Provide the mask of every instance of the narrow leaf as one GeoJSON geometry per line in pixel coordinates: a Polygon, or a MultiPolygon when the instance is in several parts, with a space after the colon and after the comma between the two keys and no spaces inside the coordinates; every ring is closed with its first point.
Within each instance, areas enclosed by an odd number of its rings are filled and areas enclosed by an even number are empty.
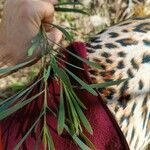
{"type": "Polygon", "coordinates": [[[80,122],[76,111],[72,102],[72,100],[69,93],[69,89],[67,89],[64,85],[64,88],[66,96],[67,101],[69,105],[68,109],[69,115],[72,115],[72,118],[69,119],[74,121],[71,123],[73,124],[76,130],[76,133],[80,133],[78,132],[79,122],[80,122]]]}
{"type": "Polygon", "coordinates": [[[94,144],[82,133],[80,133],[81,138],[83,139],[90,148],[92,150],[96,150],[96,148],[94,144]]]}
{"type": "Polygon", "coordinates": [[[84,143],[79,139],[77,135],[72,133],[66,125],[65,124],[65,128],[69,134],[70,134],[73,139],[79,146],[82,150],[90,150],[90,148],[84,143]]]}
{"type": "Polygon", "coordinates": [[[48,146],[48,150],[55,150],[55,148],[53,140],[51,134],[50,134],[48,126],[46,124],[47,134],[48,146]]]}
{"type": "Polygon", "coordinates": [[[34,100],[40,95],[44,92],[43,91],[41,92],[26,100],[20,103],[18,103],[12,107],[8,109],[1,112],[0,115],[0,120],[1,120],[7,117],[13,113],[20,109],[34,100]]]}
{"type": "Polygon", "coordinates": [[[44,78],[42,78],[40,79],[34,83],[30,86],[25,89],[20,91],[14,95],[10,97],[5,100],[4,100],[1,102],[0,103],[1,107],[0,105],[0,113],[4,110],[11,106],[12,104],[24,95],[26,94],[27,96],[27,92],[31,93],[28,91],[32,90],[33,87],[39,82],[44,78]]]}
{"type": "Polygon", "coordinates": [[[90,150],[90,148],[78,138],[78,136],[74,134],[75,135],[72,135],[73,140],[79,145],[82,150],[90,150]]]}
{"type": "Polygon", "coordinates": [[[49,65],[47,70],[45,69],[44,77],[44,81],[47,81],[50,75],[51,70],[51,66],[49,65]]]}
{"type": "Polygon", "coordinates": [[[4,111],[10,107],[12,105],[14,105],[12,104],[18,100],[20,101],[18,102],[22,101],[21,102],[25,99],[27,99],[25,98],[29,95],[27,94],[30,94],[31,90],[27,92],[26,95],[25,95],[20,99],[21,100],[17,99],[17,97],[14,98],[9,101],[8,101],[1,106],[0,107],[0,113],[4,111]]]}
{"type": "Polygon", "coordinates": [[[59,112],[58,117],[57,130],[59,135],[61,135],[63,131],[65,123],[65,112],[64,103],[63,88],[61,84],[60,89],[60,101],[59,112]]]}
{"type": "Polygon", "coordinates": [[[66,49],[63,49],[66,51],[74,57],[83,62],[92,67],[99,69],[103,69],[100,65],[94,62],[90,61],[86,59],[84,59],[77,55],[66,49]]]}
{"type": "Polygon", "coordinates": [[[38,40],[36,43],[32,44],[32,45],[28,50],[28,56],[32,56],[33,53],[35,49],[37,49],[39,47],[40,43],[38,40]]]}
{"type": "Polygon", "coordinates": [[[68,76],[65,71],[61,68],[59,68],[57,64],[55,59],[53,57],[52,62],[51,64],[54,71],[62,81],[68,88],[71,88],[72,87],[70,81],[69,77],[68,76]]]}
{"type": "Polygon", "coordinates": [[[72,42],[73,38],[71,34],[66,30],[62,27],[58,25],[52,24],[50,24],[62,32],[69,41],[72,42]]]}
{"type": "Polygon", "coordinates": [[[56,58],[65,63],[66,64],[67,64],[72,67],[76,68],[80,70],[84,70],[84,69],[75,65],[64,60],[56,56],[56,58]]]}
{"type": "Polygon", "coordinates": [[[92,67],[99,69],[103,69],[100,65],[94,62],[87,60],[85,60],[85,63],[92,67]]]}
{"type": "Polygon", "coordinates": [[[96,91],[87,84],[74,74],[66,68],[63,68],[78,82],[83,88],[84,89],[85,89],[95,96],[97,96],[97,95],[96,91]]]}
{"type": "Polygon", "coordinates": [[[23,143],[31,132],[36,125],[39,121],[41,118],[43,114],[42,112],[41,114],[38,118],[30,128],[26,133],[19,143],[15,146],[14,150],[19,150],[19,148],[23,143]]]}
{"type": "Polygon", "coordinates": [[[73,103],[80,118],[80,119],[82,122],[84,126],[90,134],[93,134],[93,131],[91,126],[89,122],[84,114],[81,109],[77,102],[73,99],[73,103]]]}
{"type": "Polygon", "coordinates": [[[84,5],[82,3],[78,2],[62,2],[64,3],[60,3],[53,5],[56,6],[69,5],[84,5]]]}
{"type": "Polygon", "coordinates": [[[1,69],[0,70],[0,75],[2,75],[7,74],[11,72],[19,69],[35,61],[35,59],[33,59],[31,60],[27,62],[26,62],[13,66],[1,69]]]}
{"type": "Polygon", "coordinates": [[[74,57],[83,62],[92,67],[99,69],[103,69],[100,65],[94,62],[92,62],[77,55],[73,53],[67,49],[66,49],[59,44],[56,43],[49,38],[50,41],[54,44],[55,44],[65,51],[67,52],[74,57]]]}
{"type": "Polygon", "coordinates": [[[31,46],[28,50],[28,56],[32,56],[33,53],[35,49],[37,49],[40,45],[40,44],[42,37],[42,32],[40,29],[40,32],[35,36],[31,42],[32,45],[31,46]]]}
{"type": "Polygon", "coordinates": [[[80,13],[86,15],[88,15],[88,13],[84,11],[82,10],[84,9],[77,9],[71,8],[67,8],[55,7],[55,10],[61,12],[69,12],[80,13]]]}
{"type": "Polygon", "coordinates": [[[87,109],[83,102],[80,100],[74,91],[75,90],[70,90],[71,94],[73,97],[79,104],[83,109],[87,109]]]}
{"type": "Polygon", "coordinates": [[[43,134],[42,132],[43,136],[42,134],[42,139],[44,146],[45,150],[47,147],[47,133],[46,124],[44,124],[43,129],[43,134]]]}
{"type": "Polygon", "coordinates": [[[117,86],[123,82],[127,80],[128,79],[122,79],[120,80],[110,81],[102,83],[94,84],[89,85],[91,86],[91,87],[96,89],[109,87],[110,86],[117,85],[117,86]]]}

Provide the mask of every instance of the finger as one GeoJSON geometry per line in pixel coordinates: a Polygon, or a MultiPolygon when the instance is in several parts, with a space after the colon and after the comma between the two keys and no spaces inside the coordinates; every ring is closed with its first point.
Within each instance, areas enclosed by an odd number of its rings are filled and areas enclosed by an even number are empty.
{"type": "Polygon", "coordinates": [[[54,26],[52,26],[48,23],[42,22],[44,23],[42,23],[44,27],[46,32],[51,32],[51,31],[53,27],[54,26]]]}
{"type": "Polygon", "coordinates": [[[62,38],[62,32],[59,30],[55,28],[50,28],[52,29],[48,32],[47,33],[48,38],[50,45],[54,45],[54,43],[57,43],[58,44],[62,38]]]}
{"type": "Polygon", "coordinates": [[[43,7],[41,7],[41,12],[42,16],[41,17],[42,23],[52,23],[54,15],[54,8],[52,4],[47,0],[44,2],[43,3],[43,7]]]}
{"type": "MultiPolygon", "coordinates": [[[[47,8],[45,8],[44,17],[42,20],[42,24],[44,25],[46,32],[50,32],[52,27],[51,26],[50,24],[53,22],[54,15],[54,8],[49,8],[52,6],[53,7],[50,3],[51,6],[47,8]],[[53,9],[53,10],[49,10],[52,9],[53,9]]],[[[50,0],[45,0],[45,3],[49,3],[50,0]]]]}

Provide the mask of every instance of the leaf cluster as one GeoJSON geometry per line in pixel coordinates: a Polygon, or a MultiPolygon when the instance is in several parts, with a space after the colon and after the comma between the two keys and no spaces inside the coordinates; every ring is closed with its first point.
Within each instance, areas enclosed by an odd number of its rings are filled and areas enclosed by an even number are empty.
{"type": "MultiPolygon", "coordinates": [[[[103,88],[114,85],[119,84],[125,80],[114,81],[98,84],[91,84],[91,85],[87,83],[82,80],[68,69],[62,63],[69,65],[78,69],[82,71],[84,69],[70,63],[65,60],[65,56],[62,53],[60,54],[58,49],[60,48],[67,53],[86,64],[92,67],[100,69],[102,68],[99,65],[82,58],[64,48],[47,37],[46,32],[42,26],[41,29],[35,38],[31,42],[32,46],[28,50],[28,57],[31,57],[34,52],[35,48],[41,47],[45,53],[43,54],[42,59],[42,68],[39,75],[35,81],[25,88],[18,92],[14,95],[4,100],[0,99],[0,121],[6,118],[15,112],[21,109],[37,99],[41,95],[43,95],[43,105],[39,116],[34,123],[15,147],[16,150],[20,147],[29,135],[33,129],[37,126],[39,122],[43,121],[43,126],[40,134],[39,135],[39,139],[43,138],[42,139],[45,149],[51,150],[55,149],[54,143],[47,122],[47,114],[50,113],[56,117],[57,121],[57,131],[60,136],[65,129],[68,132],[74,141],[74,142],[78,144],[80,148],[85,150],[96,149],[90,140],[85,136],[83,132],[83,128],[87,130],[91,135],[93,132],[92,128],[89,122],[84,113],[84,110],[88,109],[81,100],[76,93],[75,90],[77,88],[83,89],[96,96],[98,95],[96,89],[103,88]],[[48,104],[49,98],[48,100],[48,95],[50,95],[48,88],[48,79],[55,79],[60,88],[60,100],[59,105],[56,112],[51,109],[48,104]],[[31,97],[29,96],[32,92],[35,86],[36,86],[40,83],[42,83],[39,92],[31,97]],[[72,84],[70,80],[70,76],[80,85],[76,87],[72,84]],[[49,45],[49,41],[55,43],[58,47],[56,50],[49,45]],[[46,60],[46,56],[49,56],[49,61],[46,60]]],[[[79,3],[66,2],[55,5],[56,11],[71,12],[86,14],[82,9],[76,9],[76,6],[83,6],[79,3]],[[63,7],[68,6],[70,7],[63,7]]],[[[8,68],[0,69],[0,75],[8,74],[13,71],[21,68],[25,66],[34,61],[34,59],[27,62],[13,66],[8,68]]],[[[59,25],[51,24],[53,26],[59,29],[70,42],[72,42],[72,37],[68,31],[59,25]]],[[[37,145],[34,147],[38,147],[38,143],[37,145]]]]}

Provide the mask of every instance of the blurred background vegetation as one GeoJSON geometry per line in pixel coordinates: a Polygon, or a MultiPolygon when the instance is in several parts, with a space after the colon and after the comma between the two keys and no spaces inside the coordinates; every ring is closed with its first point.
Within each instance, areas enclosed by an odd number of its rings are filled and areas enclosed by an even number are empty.
{"type": "MultiPolygon", "coordinates": [[[[81,2],[88,13],[90,15],[85,15],[74,13],[62,13],[60,12],[55,14],[55,24],[59,24],[60,25],[71,33],[74,38],[75,41],[79,40],[82,41],[87,41],[89,37],[93,35],[98,32],[99,32],[112,25],[124,20],[137,16],[146,16],[150,15],[150,0],[59,0],[60,3],[69,1],[76,2],[81,2]]],[[[40,62],[37,63],[31,67],[26,68],[22,69],[17,72],[12,74],[7,77],[0,79],[0,95],[7,96],[8,96],[12,94],[18,90],[22,88],[36,76],[40,67],[40,62]]],[[[0,22],[3,15],[3,5],[5,1],[6,0],[0,0],[0,22]]],[[[66,39],[62,39],[61,45],[64,47],[69,44],[66,39]]]]}

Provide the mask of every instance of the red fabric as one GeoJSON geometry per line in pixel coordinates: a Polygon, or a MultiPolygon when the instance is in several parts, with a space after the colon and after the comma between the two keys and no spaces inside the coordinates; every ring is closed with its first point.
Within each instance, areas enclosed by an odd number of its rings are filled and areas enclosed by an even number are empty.
{"type": "MultiPolygon", "coordinates": [[[[97,150],[127,150],[129,149],[125,139],[121,131],[113,117],[107,107],[103,101],[100,96],[96,97],[84,90],[77,90],[76,92],[85,105],[87,106],[88,110],[84,111],[84,112],[90,123],[93,129],[93,135],[89,135],[86,131],[85,133],[90,140],[95,144],[97,150]]],[[[43,97],[41,96],[33,102],[2,121],[1,122],[1,131],[2,145],[4,148],[4,150],[9,150],[13,149],[16,144],[17,144],[33,123],[34,123],[40,112],[43,101],[43,97]]],[[[74,144],[72,140],[68,134],[64,131],[63,135],[58,136],[56,129],[56,123],[57,125],[56,119],[53,115],[49,113],[47,117],[47,121],[49,125],[50,132],[53,138],[56,150],[76,150],[81,149],[75,144],[74,144]]],[[[88,75],[87,70],[87,66],[80,61],[76,59],[70,55],[67,56],[67,61],[84,68],[84,71],[68,67],[70,70],[85,81],[91,84],[91,80],[88,75]]],[[[49,105],[55,112],[55,107],[59,102],[59,87],[55,81],[49,78],[48,85],[50,90],[51,96],[48,97],[49,101],[49,105]]],[[[40,134],[40,130],[41,124],[39,123],[37,129],[36,127],[36,132],[33,130],[21,147],[20,150],[33,150],[38,139],[38,135],[40,134]]],[[[67,48],[71,51],[83,58],[86,58],[86,49],[84,43],[76,42],[67,48]]],[[[36,93],[39,89],[39,85],[34,88],[32,95],[36,93]]],[[[43,150],[44,148],[41,141],[39,141],[39,150],[43,150]]],[[[76,82],[72,80],[72,82],[76,82]]]]}

